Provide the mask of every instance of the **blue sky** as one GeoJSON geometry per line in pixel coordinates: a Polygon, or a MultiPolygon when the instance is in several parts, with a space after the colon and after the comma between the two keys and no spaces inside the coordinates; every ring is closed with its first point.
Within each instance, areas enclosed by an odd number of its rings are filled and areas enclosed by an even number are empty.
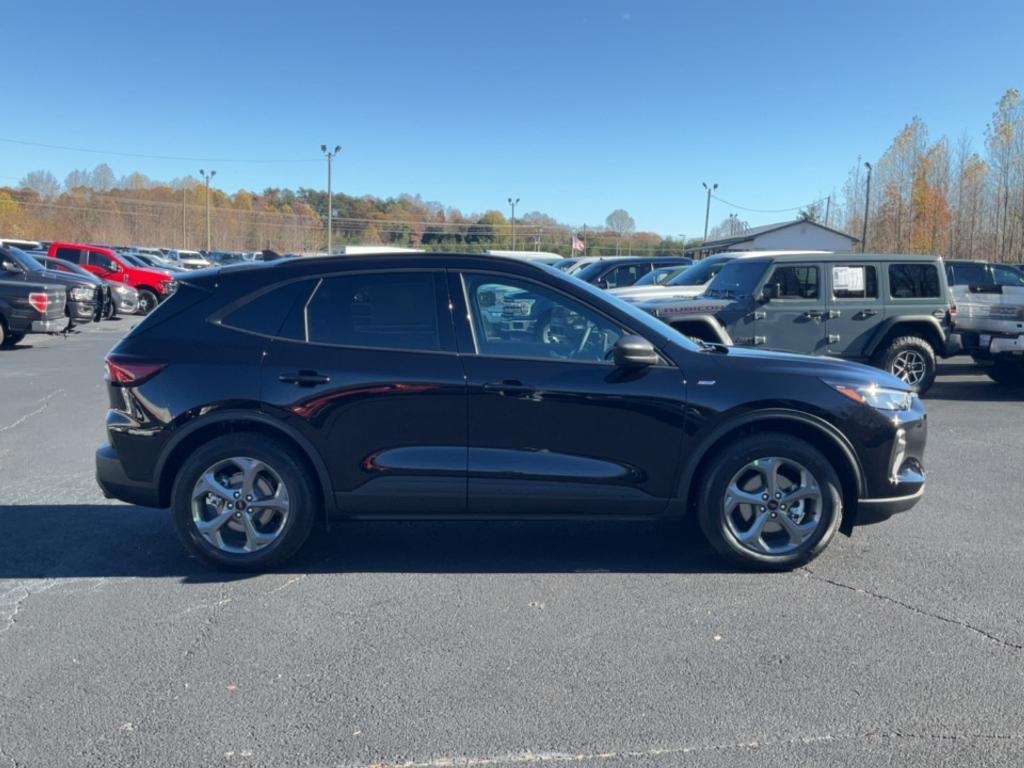
{"type": "MultiPolygon", "coordinates": [[[[749,208],[786,209],[839,190],[858,153],[873,161],[914,114],[922,116],[934,137],[970,133],[979,149],[995,103],[1008,87],[1024,87],[1024,60],[1020,56],[1024,2],[835,2],[701,2],[577,0],[490,2],[379,0],[372,2],[96,2],[53,0],[47,3],[5,2],[6,53],[0,138],[147,155],[221,159],[198,162],[72,152],[0,142],[0,185],[13,184],[31,169],[48,168],[61,180],[70,170],[108,162],[119,176],[134,170],[165,180],[213,166],[224,190],[327,186],[319,144],[342,144],[334,187],[350,194],[395,195],[408,192],[471,212],[500,208],[509,195],[521,197],[518,214],[540,209],[569,224],[601,224],[611,209],[626,208],[641,228],[669,235],[701,235],[704,214],[703,179],[720,183],[719,196],[749,208]]],[[[754,226],[789,216],[737,211],[754,226]]],[[[735,210],[714,201],[712,223],[735,210]]]]}

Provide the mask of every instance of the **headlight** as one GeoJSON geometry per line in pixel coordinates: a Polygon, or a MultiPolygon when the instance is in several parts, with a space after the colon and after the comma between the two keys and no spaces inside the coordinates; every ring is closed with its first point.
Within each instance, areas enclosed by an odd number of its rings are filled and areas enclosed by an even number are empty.
{"type": "Polygon", "coordinates": [[[868,405],[876,409],[886,411],[906,411],[911,409],[914,396],[912,392],[882,387],[874,384],[867,385],[861,384],[848,384],[832,381],[825,381],[826,384],[855,402],[868,405]]]}
{"type": "Polygon", "coordinates": [[[94,299],[94,289],[88,286],[78,286],[72,288],[69,293],[71,299],[77,301],[86,301],[94,299]]]}

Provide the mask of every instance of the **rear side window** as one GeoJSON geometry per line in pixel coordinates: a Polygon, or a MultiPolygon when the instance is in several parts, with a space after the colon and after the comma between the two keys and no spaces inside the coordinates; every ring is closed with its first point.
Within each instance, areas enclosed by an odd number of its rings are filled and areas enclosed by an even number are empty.
{"type": "Polygon", "coordinates": [[[991,279],[984,264],[964,264],[959,263],[949,265],[948,273],[952,276],[951,282],[955,285],[983,285],[991,283],[991,279]]]}
{"type": "Polygon", "coordinates": [[[81,249],[75,248],[61,247],[56,250],[55,257],[61,259],[77,264],[82,264],[83,262],[81,255],[82,253],[81,249]]]}
{"type": "Polygon", "coordinates": [[[837,299],[874,299],[878,297],[877,273],[875,267],[870,265],[834,265],[832,269],[832,280],[833,296],[837,299]]]}
{"type": "Polygon", "coordinates": [[[819,271],[817,266],[806,265],[778,266],[769,281],[779,285],[779,299],[814,299],[818,298],[819,271]]]}
{"type": "Polygon", "coordinates": [[[940,298],[940,283],[938,269],[935,264],[892,264],[888,266],[890,295],[893,298],[940,298]]]}
{"type": "Polygon", "coordinates": [[[404,350],[436,351],[441,349],[437,312],[437,290],[434,273],[426,272],[360,274],[328,277],[322,280],[307,303],[305,310],[306,335],[309,342],[343,346],[404,350]]]}
{"type": "Polygon", "coordinates": [[[226,326],[266,336],[279,336],[292,307],[300,302],[304,303],[319,280],[301,280],[279,286],[258,295],[224,317],[221,323],[226,326]]]}

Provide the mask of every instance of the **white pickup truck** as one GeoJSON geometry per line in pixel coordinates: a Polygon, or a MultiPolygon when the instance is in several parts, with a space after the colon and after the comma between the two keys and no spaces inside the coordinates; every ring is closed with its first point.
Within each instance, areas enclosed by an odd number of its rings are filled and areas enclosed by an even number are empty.
{"type": "Polygon", "coordinates": [[[1024,287],[1006,285],[990,284],[986,285],[957,285],[952,287],[956,309],[953,329],[960,335],[964,351],[970,354],[994,381],[1009,386],[1024,387],[1024,287]]]}

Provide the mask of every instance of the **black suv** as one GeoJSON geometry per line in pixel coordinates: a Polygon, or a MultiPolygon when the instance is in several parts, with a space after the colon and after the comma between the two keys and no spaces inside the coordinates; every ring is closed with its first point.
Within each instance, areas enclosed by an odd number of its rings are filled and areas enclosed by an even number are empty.
{"type": "Polygon", "coordinates": [[[818,555],[842,526],[911,508],[923,495],[926,418],[922,404],[905,383],[879,370],[841,361],[696,343],[632,306],[549,267],[501,257],[431,254],[384,254],[292,260],[212,269],[182,276],[179,289],[121,341],[106,358],[110,405],[106,424],[110,443],[96,452],[98,482],[106,495],[137,504],[171,508],[176,529],[187,546],[207,561],[230,568],[261,570],[294,555],[321,516],[382,519],[413,518],[675,517],[692,511],[715,549],[742,563],[770,568],[791,567],[818,555]]]}
{"type": "Polygon", "coordinates": [[[632,285],[639,279],[654,269],[673,266],[687,266],[693,263],[689,257],[611,257],[589,264],[573,274],[576,278],[592,284],[600,288],[609,289],[627,287],[632,285]]]}
{"type": "Polygon", "coordinates": [[[637,305],[686,334],[707,341],[799,353],[837,357],[866,362],[899,377],[921,395],[931,386],[936,375],[936,357],[948,357],[960,351],[959,338],[951,329],[951,296],[941,258],[935,256],[817,252],[746,252],[722,268],[700,298],[650,300],[637,305]]]}

